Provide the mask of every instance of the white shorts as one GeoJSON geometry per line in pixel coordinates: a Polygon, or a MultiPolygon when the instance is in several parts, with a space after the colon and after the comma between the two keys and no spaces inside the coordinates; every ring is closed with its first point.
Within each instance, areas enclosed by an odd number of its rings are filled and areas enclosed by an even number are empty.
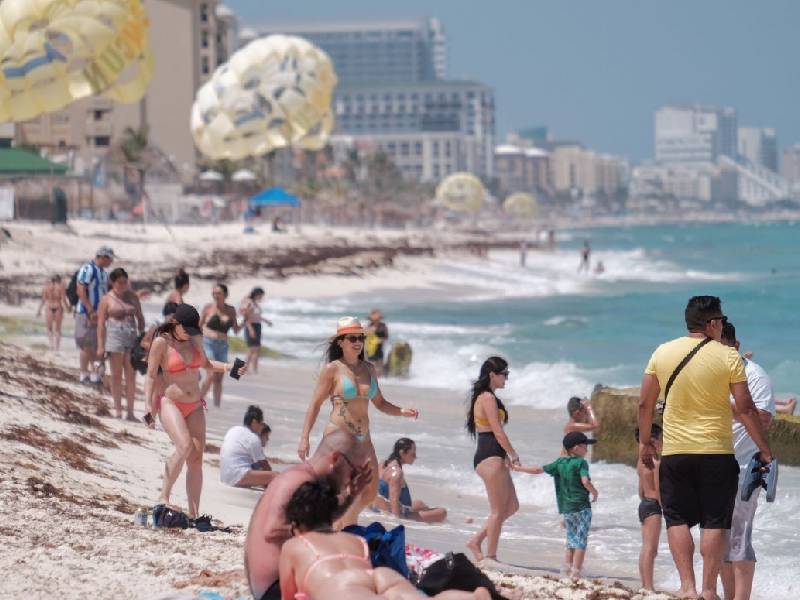
{"type": "Polygon", "coordinates": [[[725,562],[750,561],[756,562],[756,556],[752,544],[752,536],[754,517],[756,512],[760,488],[755,489],[747,502],[740,499],[741,488],[737,491],[731,527],[727,534],[728,542],[725,558],[725,562]]]}

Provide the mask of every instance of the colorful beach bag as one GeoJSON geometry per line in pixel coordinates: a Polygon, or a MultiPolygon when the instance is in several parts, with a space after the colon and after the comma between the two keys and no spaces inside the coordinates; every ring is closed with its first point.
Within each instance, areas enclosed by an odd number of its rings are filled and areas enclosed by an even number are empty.
{"type": "Polygon", "coordinates": [[[401,524],[388,532],[380,522],[374,522],[366,527],[355,525],[347,526],[344,531],[363,537],[368,544],[371,562],[373,567],[387,567],[396,571],[405,577],[409,578],[409,572],[405,556],[405,527],[401,524]]]}

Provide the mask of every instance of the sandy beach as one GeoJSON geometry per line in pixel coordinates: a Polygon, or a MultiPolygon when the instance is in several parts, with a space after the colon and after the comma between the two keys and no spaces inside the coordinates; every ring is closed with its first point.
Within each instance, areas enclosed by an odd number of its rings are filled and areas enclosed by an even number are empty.
{"type": "MultiPolygon", "coordinates": [[[[227,598],[250,598],[242,573],[243,534],[259,492],[220,485],[217,452],[226,429],[239,422],[248,403],[260,404],[273,431],[266,454],[279,469],[297,460],[295,450],[304,412],[314,384],[316,365],[308,360],[266,361],[261,373],[226,383],[223,407],[207,412],[208,441],[201,512],[210,514],[231,532],[164,531],[135,527],[132,516],[138,506],[151,506],[157,497],[164,457],[171,448],[165,432],[111,419],[109,393],[78,386],[71,318],[66,318],[62,352],[47,351],[43,323],[32,318],[37,303],[27,291],[54,270],[67,274],[104,242],[113,245],[132,278],[161,283],[145,306],[147,313],[158,311],[172,267],[180,263],[195,276],[188,301],[202,305],[222,265],[193,266],[198,257],[253,252],[306,251],[313,246],[331,248],[333,240],[347,239],[352,230],[318,231],[304,227],[303,234],[240,236],[232,226],[167,231],[151,226],[145,234],[124,226],[82,223],[75,226],[81,235],[20,223],[9,228],[13,238],[0,248],[1,276],[18,290],[15,305],[0,305],[0,473],[0,536],[3,541],[0,563],[6,574],[2,589],[13,598],[45,598],[57,588],[60,597],[152,599],[212,590],[227,598]]],[[[421,237],[398,232],[380,232],[371,243],[373,247],[436,247],[433,257],[427,252],[397,253],[391,263],[356,267],[368,251],[314,263],[319,272],[276,273],[262,269],[230,280],[233,299],[266,280],[271,299],[345,298],[380,290],[423,294],[440,286],[442,260],[473,261],[467,249],[472,237],[459,234],[421,237]]],[[[511,525],[505,531],[499,557],[508,566],[491,576],[507,590],[518,589],[524,598],[668,598],[665,594],[639,593],[636,565],[604,559],[602,552],[589,553],[585,580],[575,583],[556,579],[564,540],[554,511],[524,504],[521,511],[542,512],[542,527],[533,533],[511,525]]],[[[382,386],[387,397],[399,405],[419,407],[422,416],[417,423],[401,423],[373,411],[373,429],[379,457],[388,453],[389,441],[402,434],[418,439],[422,464],[425,454],[450,451],[446,441],[463,421],[461,404],[452,402],[452,393],[443,389],[426,390],[389,379],[382,386]]],[[[407,523],[407,541],[439,551],[465,551],[464,540],[486,514],[486,500],[472,487],[460,495],[443,488],[422,468],[410,471],[416,495],[431,505],[447,506],[452,516],[446,524],[432,526],[407,523]]],[[[542,424],[553,433],[535,442],[545,448],[558,444],[560,419],[549,411],[517,408],[512,436],[523,437],[527,422],[542,424]]],[[[173,502],[186,506],[183,476],[174,487],[173,502]]],[[[394,518],[367,512],[362,515],[363,524],[378,519],[391,526],[394,518]]],[[[468,440],[458,446],[466,470],[471,458],[468,440]]],[[[669,557],[663,551],[656,568],[662,574],[668,567],[669,557]]],[[[316,445],[324,423],[319,419],[311,442],[316,445]]],[[[142,395],[137,398],[136,414],[144,413],[142,395]]],[[[502,236],[489,242],[502,246],[510,241],[502,236]]],[[[631,542],[638,538],[638,530],[630,529],[631,542]]]]}

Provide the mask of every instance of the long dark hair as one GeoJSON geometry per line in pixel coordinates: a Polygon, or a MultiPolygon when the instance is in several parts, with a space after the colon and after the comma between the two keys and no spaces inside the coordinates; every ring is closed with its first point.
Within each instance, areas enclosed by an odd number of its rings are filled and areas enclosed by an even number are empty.
{"type": "Polygon", "coordinates": [[[384,461],[383,466],[386,467],[391,461],[396,460],[402,469],[402,464],[400,456],[401,452],[407,452],[414,446],[415,442],[409,438],[404,437],[398,439],[395,443],[392,451],[388,458],[384,461]]]}
{"type": "Polygon", "coordinates": [[[177,273],[174,279],[174,285],[176,290],[178,290],[182,287],[190,283],[189,275],[181,268],[180,268],[177,273]]]}
{"type": "MultiPolygon", "coordinates": [[[[347,336],[345,335],[338,335],[330,340],[324,354],[324,359],[326,363],[333,362],[343,357],[343,351],[339,343],[341,341],[347,336]]],[[[362,345],[362,350],[358,356],[359,360],[364,361],[365,360],[365,354],[364,345],[362,345]]]]}
{"type": "Polygon", "coordinates": [[[475,403],[478,396],[487,391],[491,393],[495,398],[499,409],[504,410],[505,414],[504,425],[508,420],[508,414],[503,403],[494,393],[490,387],[490,373],[500,373],[508,369],[508,364],[506,360],[498,356],[491,356],[482,364],[478,379],[473,383],[466,422],[466,428],[472,438],[476,437],[476,433],[474,419],[475,403]]]}
{"type": "Polygon", "coordinates": [[[285,515],[292,528],[307,531],[328,527],[332,525],[334,515],[339,508],[338,497],[338,485],[332,477],[328,476],[302,483],[292,495],[285,508],[285,515]]]}

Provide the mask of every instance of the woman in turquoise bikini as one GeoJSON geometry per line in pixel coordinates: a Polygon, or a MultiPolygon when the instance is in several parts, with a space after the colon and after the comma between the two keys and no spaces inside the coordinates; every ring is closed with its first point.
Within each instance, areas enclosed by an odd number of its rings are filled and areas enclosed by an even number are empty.
{"type": "Polygon", "coordinates": [[[306,414],[298,448],[298,454],[301,460],[306,460],[310,449],[309,438],[323,403],[327,399],[331,400],[332,408],[325,434],[338,429],[349,431],[362,443],[364,457],[369,458],[372,468],[372,477],[370,483],[342,517],[337,525],[342,527],[356,523],[361,510],[372,503],[377,493],[379,475],[377,458],[369,433],[369,402],[381,411],[392,416],[418,417],[418,411],[413,408],[401,408],[387,401],[382,395],[373,366],[364,358],[364,329],[356,317],[342,317],[338,322],[336,335],[332,338],[326,353],[326,363],[321,372],[313,397],[306,414]]]}

